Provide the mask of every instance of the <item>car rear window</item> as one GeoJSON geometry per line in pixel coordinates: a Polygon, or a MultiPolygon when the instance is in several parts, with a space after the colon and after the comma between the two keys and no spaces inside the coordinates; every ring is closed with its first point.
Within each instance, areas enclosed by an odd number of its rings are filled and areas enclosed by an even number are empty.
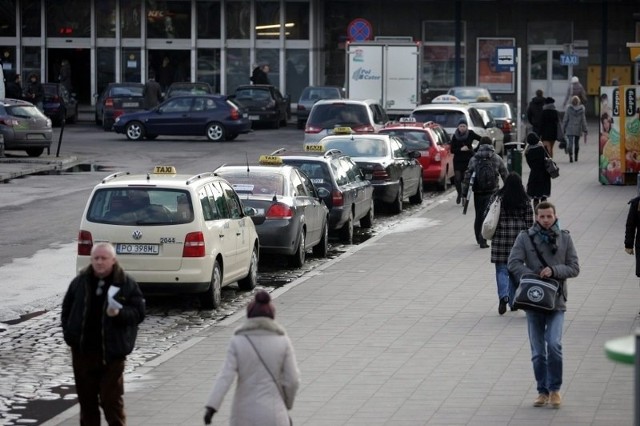
{"type": "Polygon", "coordinates": [[[6,108],[7,114],[15,117],[28,119],[31,118],[42,118],[43,116],[41,112],[33,105],[14,105],[12,106],[7,106],[6,108]]]}
{"type": "Polygon", "coordinates": [[[340,92],[338,89],[326,88],[313,88],[307,89],[302,93],[300,99],[304,101],[307,100],[313,100],[328,99],[341,98],[340,92]]]}
{"type": "Polygon", "coordinates": [[[143,87],[134,86],[136,87],[113,87],[110,92],[110,96],[115,97],[143,97],[143,87]]]}
{"type": "Polygon", "coordinates": [[[408,149],[415,150],[426,150],[431,146],[432,142],[429,137],[429,136],[425,131],[409,129],[384,129],[378,133],[387,134],[398,137],[405,145],[408,149]]]}
{"type": "Polygon", "coordinates": [[[306,125],[324,128],[333,128],[337,126],[348,126],[355,127],[361,125],[369,125],[370,121],[367,112],[367,107],[364,105],[349,104],[336,102],[336,103],[325,104],[319,105],[317,104],[313,107],[306,125]]]}
{"type": "Polygon", "coordinates": [[[383,157],[388,156],[388,150],[387,145],[384,140],[378,139],[360,139],[352,140],[350,137],[345,139],[334,139],[327,141],[323,141],[322,144],[326,150],[331,149],[338,149],[344,154],[353,158],[360,157],[383,157]]]}
{"type": "Polygon", "coordinates": [[[254,100],[267,100],[271,98],[271,94],[270,94],[269,90],[265,89],[251,88],[245,89],[238,89],[235,94],[237,99],[254,100]]]}
{"type": "Polygon", "coordinates": [[[300,159],[283,159],[284,163],[286,164],[295,166],[302,170],[310,179],[314,184],[330,188],[331,186],[331,178],[326,163],[319,161],[307,161],[300,159]]]}
{"type": "Polygon", "coordinates": [[[234,189],[240,196],[247,195],[284,195],[284,179],[282,175],[275,173],[268,173],[251,171],[250,173],[243,171],[241,172],[225,172],[219,173],[231,184],[234,189]]]}
{"type": "Polygon", "coordinates": [[[188,192],[176,189],[140,188],[117,188],[107,188],[96,191],[92,199],[86,219],[91,222],[128,226],[151,225],[149,226],[180,224],[192,222],[194,217],[193,212],[192,201],[188,192]]]}
{"type": "Polygon", "coordinates": [[[56,86],[52,85],[43,85],[43,87],[45,95],[57,95],[57,90],[56,86]]]}
{"type": "Polygon", "coordinates": [[[432,121],[446,128],[453,128],[457,127],[458,123],[461,118],[465,118],[465,114],[463,112],[454,110],[422,110],[420,111],[414,111],[412,115],[417,121],[424,122],[432,121]]]}

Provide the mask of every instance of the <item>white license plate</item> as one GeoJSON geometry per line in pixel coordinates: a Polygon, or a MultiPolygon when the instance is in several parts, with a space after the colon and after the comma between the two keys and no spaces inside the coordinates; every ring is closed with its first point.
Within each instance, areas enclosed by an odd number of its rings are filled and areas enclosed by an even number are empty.
{"type": "Polygon", "coordinates": [[[249,118],[251,120],[258,120],[261,118],[257,115],[250,115],[249,118]]]}
{"type": "Polygon", "coordinates": [[[115,245],[117,254],[145,255],[159,255],[159,244],[127,244],[119,243],[115,245]]]}
{"type": "Polygon", "coordinates": [[[124,104],[123,102],[123,107],[127,108],[128,107],[138,107],[139,105],[138,103],[134,102],[125,102],[124,104]]]}

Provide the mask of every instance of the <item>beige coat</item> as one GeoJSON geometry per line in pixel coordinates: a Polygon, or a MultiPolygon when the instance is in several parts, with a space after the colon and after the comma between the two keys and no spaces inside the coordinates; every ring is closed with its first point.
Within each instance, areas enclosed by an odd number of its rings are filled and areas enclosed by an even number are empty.
{"type": "Polygon", "coordinates": [[[299,386],[299,372],[293,347],[284,329],[274,320],[264,317],[248,318],[245,323],[236,330],[229,344],[224,364],[216,379],[206,406],[219,410],[225,396],[237,376],[237,382],[232,405],[230,426],[289,426],[288,409],[291,409],[299,386]],[[245,336],[249,336],[262,358],[278,381],[281,389],[279,390],[248,340],[245,336]]]}

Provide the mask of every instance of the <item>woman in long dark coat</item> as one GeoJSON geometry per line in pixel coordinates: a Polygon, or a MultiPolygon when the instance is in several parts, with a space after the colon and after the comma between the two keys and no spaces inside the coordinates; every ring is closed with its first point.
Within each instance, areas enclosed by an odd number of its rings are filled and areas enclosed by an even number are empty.
{"type": "Polygon", "coordinates": [[[539,202],[546,201],[551,194],[551,178],[546,169],[545,159],[547,155],[545,147],[536,134],[532,132],[527,135],[527,145],[524,153],[530,172],[526,188],[527,195],[533,199],[533,203],[534,209],[539,202]]]}
{"type": "Polygon", "coordinates": [[[547,149],[550,156],[553,157],[554,152],[553,152],[555,141],[560,139],[563,135],[558,134],[558,130],[560,127],[560,121],[558,112],[555,106],[555,100],[550,97],[545,98],[545,102],[541,116],[540,123],[540,137],[542,140],[544,145],[547,149]]]}
{"type": "Polygon", "coordinates": [[[533,226],[534,217],[530,199],[526,193],[519,175],[512,171],[505,181],[505,185],[490,198],[489,207],[496,198],[501,198],[500,215],[494,235],[491,242],[491,262],[495,264],[497,290],[499,301],[498,311],[501,316],[505,313],[507,304],[512,308],[515,292],[515,286],[509,275],[507,265],[511,249],[520,231],[528,229],[533,226]]]}
{"type": "Polygon", "coordinates": [[[625,232],[624,244],[626,252],[631,255],[635,253],[636,265],[635,269],[637,277],[640,277],[640,234],[639,230],[640,226],[640,197],[637,197],[629,201],[629,209],[626,223],[625,232]]]}

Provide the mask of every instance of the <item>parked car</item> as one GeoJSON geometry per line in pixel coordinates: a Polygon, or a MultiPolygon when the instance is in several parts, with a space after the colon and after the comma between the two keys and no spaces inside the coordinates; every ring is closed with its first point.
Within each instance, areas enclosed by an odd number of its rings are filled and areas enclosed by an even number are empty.
{"type": "Polygon", "coordinates": [[[269,85],[242,85],[237,87],[235,93],[229,97],[239,105],[246,108],[252,123],[261,124],[267,124],[276,129],[282,126],[286,126],[291,114],[290,109],[290,98],[283,96],[275,86],[269,85]]]}
{"type": "Polygon", "coordinates": [[[501,129],[497,127],[496,121],[488,110],[480,109],[479,107],[478,111],[482,117],[484,122],[485,127],[488,136],[492,139],[495,150],[498,155],[504,155],[504,134],[501,129]]]}
{"type": "Polygon", "coordinates": [[[192,175],[178,174],[174,166],[154,167],[153,173],[134,175],[121,171],[106,177],[94,187],[82,216],[78,238],[76,269],[80,270],[90,264],[90,253],[95,242],[108,242],[114,245],[120,265],[135,278],[144,293],[170,294],[179,293],[194,293],[199,295],[202,309],[213,309],[219,307],[221,302],[221,287],[236,282],[242,290],[251,290],[256,286],[259,255],[259,241],[254,224],[265,220],[254,209],[243,207],[239,197],[225,180],[208,173],[192,175]]]}
{"type": "Polygon", "coordinates": [[[140,83],[109,83],[102,93],[93,95],[96,97],[95,123],[102,126],[105,131],[110,131],[117,117],[125,113],[144,110],[144,104],[143,91],[144,85],[140,83]]]}
{"type": "MultiPolygon", "coordinates": [[[[442,95],[437,97],[429,104],[420,105],[413,110],[411,116],[420,122],[434,122],[440,125],[447,133],[450,139],[457,127],[459,120],[462,118],[466,119],[469,128],[481,136],[489,136],[485,127],[485,123],[479,111],[474,107],[464,103],[459,102],[456,98],[454,103],[449,95],[442,95]]],[[[473,145],[474,149],[477,148],[478,142],[474,140],[473,145]]]]}
{"type": "Polygon", "coordinates": [[[192,96],[178,96],[170,98],[151,110],[131,113],[117,117],[113,128],[115,132],[125,134],[129,140],[154,139],[159,135],[182,136],[205,136],[213,142],[234,140],[237,136],[251,131],[251,124],[247,112],[222,95],[194,95],[192,96]]]}
{"type": "Polygon", "coordinates": [[[516,128],[517,130],[517,118],[512,105],[506,102],[479,102],[471,104],[479,109],[489,111],[494,118],[496,122],[497,127],[502,130],[504,137],[504,143],[506,144],[512,142],[518,142],[516,128]]]}
{"type": "Polygon", "coordinates": [[[239,195],[245,206],[252,207],[265,216],[265,222],[256,226],[262,252],[287,256],[291,266],[300,267],[304,264],[307,250],[313,248],[314,255],[326,258],[328,251],[328,207],[321,201],[326,191],[321,188],[318,192],[308,177],[298,168],[282,164],[277,157],[261,157],[261,165],[225,165],[215,170],[215,174],[228,180],[239,195]]]}
{"type": "Polygon", "coordinates": [[[435,183],[440,190],[445,190],[454,177],[453,157],[445,132],[439,124],[433,122],[421,123],[412,118],[402,118],[397,122],[390,123],[378,132],[382,134],[388,134],[400,138],[408,149],[421,152],[418,160],[422,166],[422,178],[424,184],[435,183]]]}
{"type": "Polygon", "coordinates": [[[4,139],[4,146],[5,150],[16,150],[25,151],[29,157],[37,157],[41,155],[45,148],[49,149],[51,145],[53,133],[51,119],[47,117],[35,106],[29,102],[15,99],[0,99],[0,132],[4,139]]]}
{"type": "Polygon", "coordinates": [[[481,100],[491,101],[495,99],[489,90],[483,87],[477,86],[460,86],[458,87],[453,87],[448,90],[446,94],[454,96],[461,101],[468,102],[475,102],[481,100]]]}
{"type": "Polygon", "coordinates": [[[372,228],[374,216],[373,187],[370,181],[366,180],[358,165],[348,156],[336,150],[331,150],[324,153],[312,152],[290,152],[283,149],[272,152],[271,156],[279,156],[284,164],[296,166],[306,174],[317,189],[324,188],[322,199],[329,210],[329,234],[336,234],[344,243],[351,243],[353,238],[354,224],[359,223],[361,228],[372,228]]]}
{"type": "Polygon", "coordinates": [[[403,202],[407,200],[413,204],[420,204],[423,200],[422,167],[417,159],[421,156],[420,152],[408,149],[398,137],[385,134],[348,134],[349,128],[336,129],[337,134],[325,137],[317,143],[305,143],[305,150],[320,152],[325,152],[331,149],[336,149],[351,157],[364,173],[366,179],[371,181],[374,188],[373,199],[389,206],[393,213],[400,213],[403,208],[403,202]]]}
{"type": "Polygon", "coordinates": [[[212,87],[208,83],[200,82],[179,82],[175,83],[172,83],[167,90],[164,96],[165,100],[175,96],[192,95],[203,95],[214,94],[212,87]]]}
{"type": "Polygon", "coordinates": [[[305,125],[311,109],[317,101],[325,99],[340,99],[346,97],[343,89],[339,87],[329,86],[306,86],[303,90],[298,101],[296,110],[297,112],[297,126],[299,129],[303,129],[305,125]]]}
{"type": "Polygon", "coordinates": [[[321,100],[316,102],[313,106],[309,115],[305,129],[304,143],[310,143],[319,141],[326,136],[333,134],[336,127],[349,127],[355,133],[374,133],[381,129],[389,119],[385,110],[376,100],[364,100],[337,99],[333,100],[321,100]]]}
{"type": "Polygon", "coordinates": [[[44,95],[43,104],[44,114],[52,120],[53,125],[61,125],[64,120],[67,123],[73,123],[77,122],[78,116],[78,103],[75,94],[69,92],[63,84],[57,83],[43,83],[44,95]]]}

